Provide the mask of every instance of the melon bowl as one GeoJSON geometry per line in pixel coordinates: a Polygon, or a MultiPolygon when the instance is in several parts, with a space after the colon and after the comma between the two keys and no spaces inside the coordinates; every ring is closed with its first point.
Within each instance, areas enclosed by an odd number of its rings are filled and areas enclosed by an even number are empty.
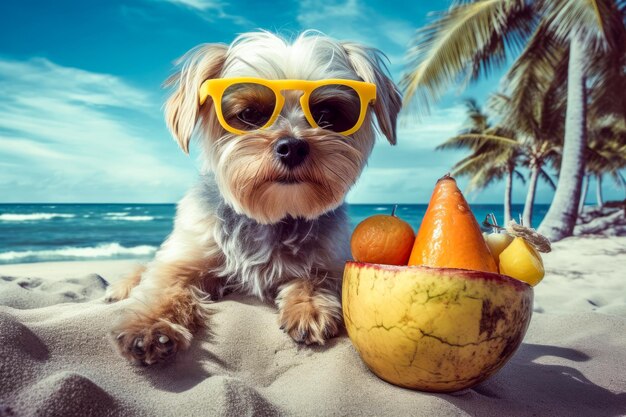
{"type": "Polygon", "coordinates": [[[365,364],[380,378],[398,386],[430,392],[451,392],[474,386],[495,373],[509,360],[521,343],[531,319],[533,299],[533,288],[525,283],[504,275],[459,269],[398,266],[347,262],[344,272],[342,297],[344,318],[349,337],[365,364]]]}

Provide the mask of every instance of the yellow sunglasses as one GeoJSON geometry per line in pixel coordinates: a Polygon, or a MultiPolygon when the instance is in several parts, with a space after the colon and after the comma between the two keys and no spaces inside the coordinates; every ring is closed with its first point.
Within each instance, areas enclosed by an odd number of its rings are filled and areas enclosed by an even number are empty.
{"type": "Polygon", "coordinates": [[[312,127],[327,129],[345,135],[353,134],[360,128],[365,118],[367,107],[376,100],[376,88],[374,84],[355,80],[333,79],[315,81],[305,80],[272,80],[247,77],[243,78],[230,78],[210,79],[203,82],[199,91],[200,106],[204,104],[208,97],[212,98],[218,120],[224,129],[235,134],[240,134],[269,127],[277,120],[285,101],[282,90],[295,90],[304,92],[300,98],[300,104],[308,122],[312,127]]]}

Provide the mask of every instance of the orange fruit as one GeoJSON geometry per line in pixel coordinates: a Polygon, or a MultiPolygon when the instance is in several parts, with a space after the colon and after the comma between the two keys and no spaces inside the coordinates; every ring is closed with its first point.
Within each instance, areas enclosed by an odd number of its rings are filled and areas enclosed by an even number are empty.
{"type": "Polygon", "coordinates": [[[370,217],[359,223],[352,234],[351,243],[351,250],[354,260],[361,262],[394,265],[406,265],[409,258],[415,237],[412,227],[405,221],[395,216],[395,207],[391,215],[375,215],[370,217]]]}
{"type": "Polygon", "coordinates": [[[467,202],[458,188],[455,180],[447,174],[437,182],[412,250],[408,265],[420,265],[437,268],[456,268],[498,273],[497,265],[486,243],[479,226],[467,202]]]}

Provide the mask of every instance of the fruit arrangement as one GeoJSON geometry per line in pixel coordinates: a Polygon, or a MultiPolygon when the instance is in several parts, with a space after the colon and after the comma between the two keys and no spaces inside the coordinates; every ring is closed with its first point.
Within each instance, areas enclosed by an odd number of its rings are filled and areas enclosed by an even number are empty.
{"type": "Polygon", "coordinates": [[[438,180],[417,236],[409,224],[395,215],[396,207],[390,215],[377,215],[367,218],[356,227],[352,235],[351,246],[353,259],[358,262],[391,265],[426,266],[436,268],[454,268],[503,274],[523,281],[533,286],[540,282],[545,274],[540,252],[550,252],[550,242],[533,230],[511,221],[506,228],[498,226],[493,214],[489,215],[483,224],[492,229],[493,233],[482,233],[478,224],[467,202],[451,176],[447,175],[438,180]]]}
{"type": "Polygon", "coordinates": [[[476,384],[493,374],[505,364],[520,344],[530,321],[533,299],[533,287],[543,278],[544,272],[540,251],[549,251],[549,242],[533,230],[512,222],[504,228],[497,225],[493,215],[484,223],[494,231],[484,235],[454,179],[447,174],[438,181],[415,239],[409,224],[394,216],[377,215],[367,219],[357,226],[350,243],[354,260],[346,264],[343,283],[343,304],[344,318],[349,336],[364,362],[379,377],[397,385],[426,391],[447,392],[466,388],[476,384]]]}

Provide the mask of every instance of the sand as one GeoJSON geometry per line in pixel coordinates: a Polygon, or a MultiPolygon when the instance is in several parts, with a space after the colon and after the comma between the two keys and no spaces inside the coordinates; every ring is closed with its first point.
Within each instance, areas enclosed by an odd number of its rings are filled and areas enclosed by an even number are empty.
{"type": "Polygon", "coordinates": [[[399,388],[377,379],[364,365],[345,334],[331,340],[325,347],[296,346],[278,327],[274,308],[247,297],[231,296],[215,304],[216,313],[210,326],[215,336],[199,335],[190,350],[179,355],[174,363],[152,367],[133,366],[118,357],[106,335],[110,324],[124,306],[124,302],[110,305],[103,303],[104,280],[113,281],[132,267],[133,261],[79,262],[0,266],[0,276],[17,277],[0,281],[0,416],[129,416],[133,415],[188,416],[296,415],[485,416],[626,416],[626,251],[626,238],[584,238],[571,238],[556,244],[554,252],[546,257],[547,277],[536,289],[535,313],[524,342],[509,363],[497,375],[473,388],[454,394],[430,394],[399,388]]]}

